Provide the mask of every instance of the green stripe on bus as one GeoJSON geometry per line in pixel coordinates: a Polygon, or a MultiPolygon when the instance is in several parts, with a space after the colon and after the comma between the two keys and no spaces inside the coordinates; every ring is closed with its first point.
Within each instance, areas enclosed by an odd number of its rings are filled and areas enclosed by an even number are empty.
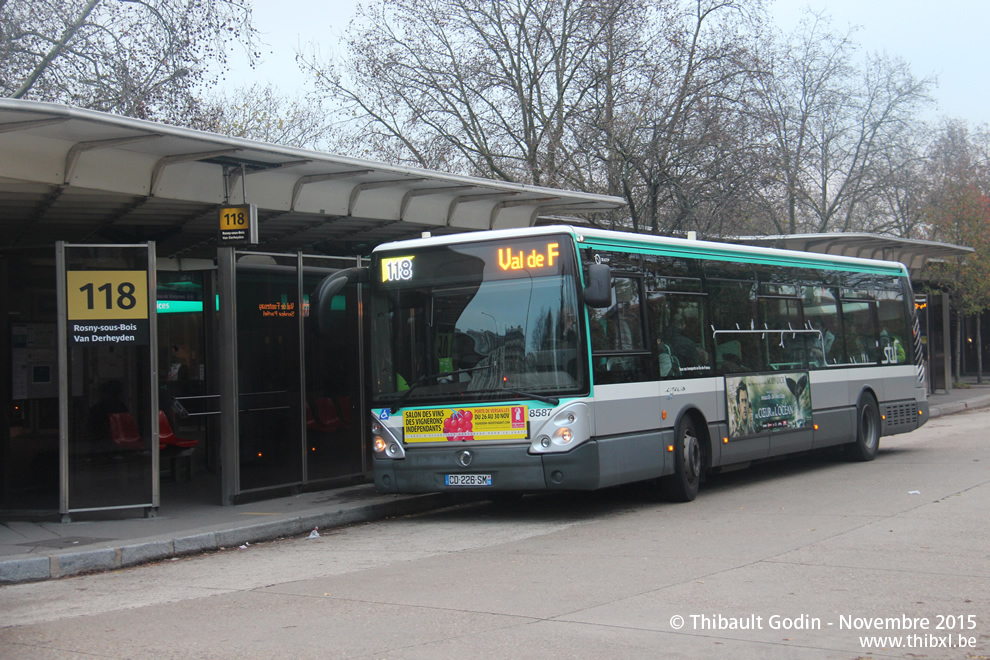
{"type": "Polygon", "coordinates": [[[789,256],[754,254],[742,250],[734,251],[708,247],[662,245],[620,242],[613,242],[596,237],[588,237],[584,242],[578,244],[580,248],[592,248],[622,252],[721,261],[741,262],[768,265],[811,268],[884,275],[905,276],[904,270],[894,266],[853,264],[831,260],[826,257],[810,256],[795,257],[789,256]]]}

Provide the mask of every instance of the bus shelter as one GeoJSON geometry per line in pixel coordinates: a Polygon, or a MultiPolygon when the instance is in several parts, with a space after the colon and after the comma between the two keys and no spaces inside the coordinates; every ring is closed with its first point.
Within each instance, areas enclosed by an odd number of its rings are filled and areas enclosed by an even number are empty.
{"type": "Polygon", "coordinates": [[[0,307],[4,314],[0,388],[0,511],[77,514],[113,509],[140,508],[151,514],[171,497],[200,497],[222,505],[282,492],[363,480],[368,471],[364,407],[365,382],[362,290],[357,284],[333,298],[330,329],[318,335],[309,314],[309,292],[330,272],[357,265],[378,243],[416,236],[534,225],[541,215],[615,211],[625,204],[620,198],[491,181],[227,137],[53,104],[4,99],[0,101],[0,307]]]}

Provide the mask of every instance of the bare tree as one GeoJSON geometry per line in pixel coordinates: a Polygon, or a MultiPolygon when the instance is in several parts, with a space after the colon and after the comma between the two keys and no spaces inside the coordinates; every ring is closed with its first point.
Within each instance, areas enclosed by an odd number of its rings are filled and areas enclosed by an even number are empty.
{"type": "Polygon", "coordinates": [[[858,48],[850,34],[835,33],[825,15],[810,13],[787,42],[775,41],[764,51],[765,72],[760,79],[759,96],[773,153],[774,185],[785,204],[786,216],[776,224],[779,233],[818,232],[870,227],[869,212],[878,209],[876,197],[882,193],[888,177],[911,160],[901,161],[902,147],[918,127],[916,111],[927,101],[932,79],[916,79],[905,62],[875,54],[860,62],[856,59],[858,48]]]}
{"type": "Polygon", "coordinates": [[[125,115],[194,124],[203,119],[195,91],[211,74],[209,67],[224,68],[229,49],[243,46],[253,58],[254,31],[252,27],[249,0],[219,0],[208,2],[176,0],[1,0],[0,13],[0,93],[9,97],[61,102],[125,115]]]}
{"type": "Polygon", "coordinates": [[[626,65],[636,72],[636,84],[617,105],[614,118],[595,124],[607,129],[606,143],[623,165],[620,175],[622,190],[629,202],[633,230],[666,233],[695,229],[708,233],[723,233],[729,215],[737,215],[751,172],[752,141],[748,118],[742,106],[753,64],[748,48],[748,31],[759,29],[754,11],[760,4],[733,0],[695,0],[667,5],[642,29],[643,56],[626,65]]]}
{"type": "Polygon", "coordinates": [[[555,183],[571,159],[570,126],[588,93],[587,62],[602,31],[622,4],[548,0],[381,0],[360,11],[347,37],[348,60],[321,62],[311,53],[300,61],[312,74],[318,88],[353,112],[355,128],[386,159],[543,185],[555,183]]]}
{"type": "Polygon", "coordinates": [[[727,218],[730,199],[738,199],[750,145],[737,132],[748,122],[738,112],[748,61],[742,48],[743,20],[760,0],[473,0],[378,0],[363,11],[346,35],[347,58],[325,61],[313,52],[299,58],[320,89],[352,113],[354,135],[379,158],[515,181],[624,195],[630,203],[632,229],[639,231],[670,231],[727,218]]]}
{"type": "Polygon", "coordinates": [[[200,128],[225,135],[253,139],[275,144],[315,149],[326,148],[337,134],[329,118],[333,115],[325,109],[322,100],[286,96],[271,84],[251,86],[226,95],[222,98],[211,98],[203,106],[211,109],[200,128]],[[231,104],[230,98],[240,99],[231,104]]]}

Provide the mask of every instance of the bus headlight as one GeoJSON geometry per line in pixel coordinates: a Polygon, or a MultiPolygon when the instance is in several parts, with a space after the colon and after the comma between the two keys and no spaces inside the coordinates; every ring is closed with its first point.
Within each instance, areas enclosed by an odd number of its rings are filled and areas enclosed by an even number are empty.
{"type": "Polygon", "coordinates": [[[553,440],[558,444],[566,445],[571,443],[574,437],[572,430],[568,427],[561,427],[554,432],[553,440]]]}
{"type": "Polygon", "coordinates": [[[588,405],[580,401],[574,401],[547,415],[531,416],[533,431],[529,452],[535,454],[572,451],[578,445],[591,439],[591,417],[588,405]]]}
{"type": "Polygon", "coordinates": [[[392,429],[382,422],[373,411],[369,425],[374,459],[378,460],[393,459],[405,459],[405,453],[401,438],[401,429],[392,429]]]}

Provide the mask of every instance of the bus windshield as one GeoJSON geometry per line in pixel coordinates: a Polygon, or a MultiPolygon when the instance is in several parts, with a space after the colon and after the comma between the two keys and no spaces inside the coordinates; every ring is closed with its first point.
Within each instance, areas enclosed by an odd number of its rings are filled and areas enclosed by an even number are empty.
{"type": "Polygon", "coordinates": [[[487,244],[455,245],[420,250],[394,257],[380,257],[372,272],[382,272],[372,297],[373,396],[377,405],[399,406],[514,399],[587,393],[586,354],[579,325],[576,276],[572,251],[560,249],[569,245],[563,238],[551,243],[545,239],[538,245],[514,243],[510,246],[487,244]],[[526,266],[526,255],[544,255],[543,266],[531,258],[532,268],[526,266]],[[512,265],[522,254],[522,267],[513,270],[512,265]]]}

